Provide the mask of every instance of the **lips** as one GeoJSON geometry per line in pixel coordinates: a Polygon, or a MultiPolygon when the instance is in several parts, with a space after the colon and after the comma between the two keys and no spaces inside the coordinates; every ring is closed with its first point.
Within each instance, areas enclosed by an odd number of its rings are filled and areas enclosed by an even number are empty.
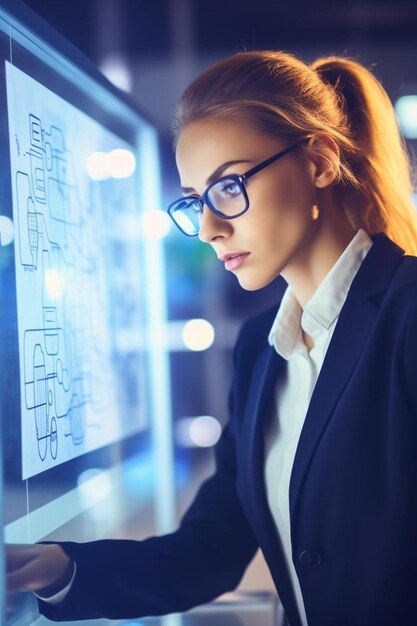
{"type": "Polygon", "coordinates": [[[225,262],[225,269],[230,271],[239,268],[246,260],[250,253],[248,252],[232,252],[230,253],[225,253],[219,256],[219,259],[225,262]]]}

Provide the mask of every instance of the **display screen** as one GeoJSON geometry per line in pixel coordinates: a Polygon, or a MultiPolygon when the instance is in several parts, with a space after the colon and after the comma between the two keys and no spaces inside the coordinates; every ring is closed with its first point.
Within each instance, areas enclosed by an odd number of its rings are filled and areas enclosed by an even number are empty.
{"type": "MultiPolygon", "coordinates": [[[[20,70],[6,63],[6,78],[13,198],[13,222],[15,226],[15,258],[20,374],[22,453],[22,478],[28,478],[75,457],[126,437],[144,426],[144,406],[138,406],[136,413],[121,410],[117,395],[117,376],[113,363],[114,339],[111,303],[117,302],[108,276],[113,255],[112,233],[120,212],[133,215],[135,211],[134,177],[128,175],[136,163],[132,148],[113,133],[20,70]],[[104,180],[106,161],[122,179],[110,176],[104,180]],[[103,172],[98,171],[102,162],[103,172]]],[[[118,306],[124,309],[127,303],[119,301],[118,306]]]]}
{"type": "MultiPolygon", "coordinates": [[[[2,486],[4,541],[12,543],[29,543],[46,539],[91,540],[116,534],[126,520],[141,508],[154,507],[154,456],[150,434],[153,418],[151,374],[153,350],[149,323],[161,318],[164,307],[150,306],[164,283],[159,271],[159,244],[148,238],[144,226],[145,211],[158,205],[158,144],[155,129],[68,44],[24,8],[4,10],[0,4],[0,296],[0,356],[1,360],[0,407],[2,430],[2,486]]],[[[17,595],[4,621],[8,626],[44,623],[32,594],[17,595]]],[[[159,403],[166,393],[163,361],[159,353],[159,403]]]]}

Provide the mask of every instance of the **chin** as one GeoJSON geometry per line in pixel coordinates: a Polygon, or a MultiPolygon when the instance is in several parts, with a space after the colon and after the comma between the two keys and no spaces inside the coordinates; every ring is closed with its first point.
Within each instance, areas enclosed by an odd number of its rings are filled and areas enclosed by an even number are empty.
{"type": "Polygon", "coordinates": [[[247,291],[256,291],[261,289],[269,285],[276,277],[266,278],[262,280],[262,279],[258,277],[254,277],[250,278],[246,276],[237,276],[237,280],[242,288],[247,291]]]}

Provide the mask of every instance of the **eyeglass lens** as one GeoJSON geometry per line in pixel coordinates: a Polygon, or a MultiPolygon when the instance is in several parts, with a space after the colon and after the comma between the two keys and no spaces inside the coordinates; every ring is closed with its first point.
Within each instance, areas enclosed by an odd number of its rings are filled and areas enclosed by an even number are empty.
{"type": "Polygon", "coordinates": [[[245,198],[240,183],[233,179],[223,179],[211,187],[208,193],[208,198],[214,208],[221,213],[228,217],[236,215],[245,209],[245,198]]]}
{"type": "Polygon", "coordinates": [[[185,198],[177,202],[171,209],[170,214],[181,230],[187,234],[192,235],[198,234],[200,227],[201,207],[200,203],[197,199],[189,198],[185,198]]]}
{"type": "MultiPolygon", "coordinates": [[[[219,181],[209,189],[208,196],[208,200],[214,209],[226,217],[232,217],[241,213],[246,209],[246,200],[240,183],[232,178],[230,179],[225,178],[219,181]]],[[[202,212],[200,202],[192,198],[184,198],[175,206],[171,212],[172,217],[183,231],[191,235],[196,235],[199,231],[202,212]]]]}

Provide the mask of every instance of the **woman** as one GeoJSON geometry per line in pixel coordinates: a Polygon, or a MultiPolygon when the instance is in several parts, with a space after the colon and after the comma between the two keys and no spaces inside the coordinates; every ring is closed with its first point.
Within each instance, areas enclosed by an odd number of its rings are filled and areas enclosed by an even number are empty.
{"type": "Polygon", "coordinates": [[[176,533],[139,542],[109,540],[83,544],[65,543],[9,550],[9,589],[37,589],[42,613],[55,620],[148,615],[183,611],[235,588],[258,547],[262,549],[291,626],[414,624],[417,547],[416,475],[417,386],[414,377],[417,349],[417,220],[411,197],[410,168],[391,105],[383,88],[367,69],[353,60],[333,57],[318,60],[310,66],[283,52],[243,52],[219,62],[198,77],[186,91],[177,111],[175,130],[177,163],[184,195],[168,209],[180,230],[209,244],[245,290],[260,289],[281,274],[289,284],[278,306],[249,321],[241,331],[234,353],[235,372],[230,398],[230,419],[216,448],[217,471],[203,485],[176,533]]]}

